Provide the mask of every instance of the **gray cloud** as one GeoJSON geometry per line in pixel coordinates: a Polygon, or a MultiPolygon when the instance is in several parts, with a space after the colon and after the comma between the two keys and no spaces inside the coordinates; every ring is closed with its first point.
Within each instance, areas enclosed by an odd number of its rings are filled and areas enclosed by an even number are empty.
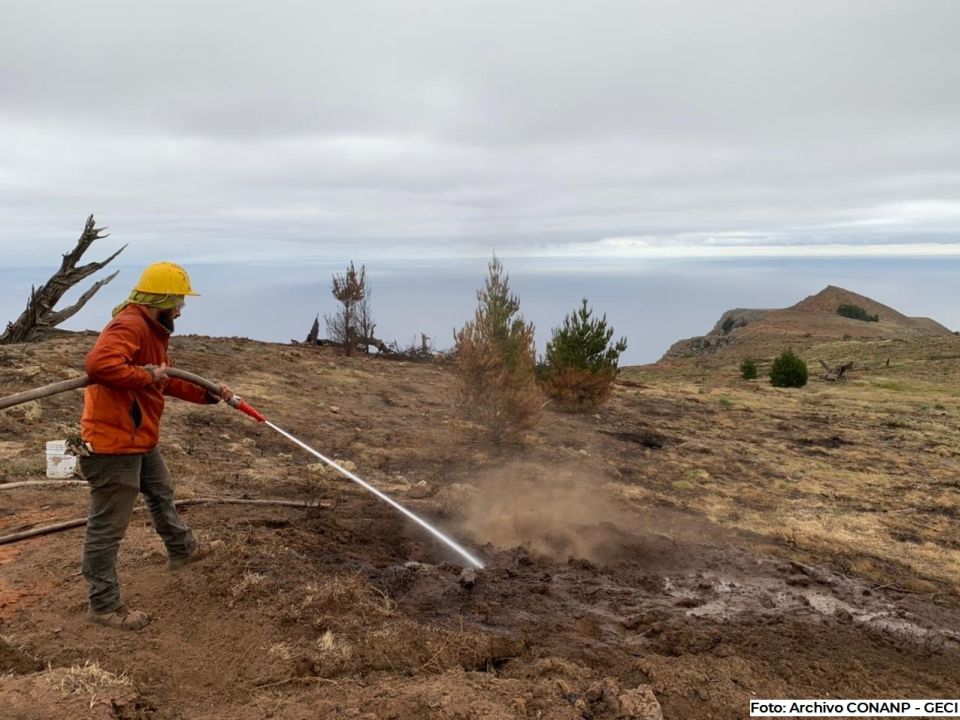
{"type": "Polygon", "coordinates": [[[130,246],[128,261],[151,261],[159,253],[185,260],[327,257],[358,255],[559,251],[615,238],[642,238],[646,246],[957,242],[960,223],[960,96],[959,4],[947,1],[762,2],[414,2],[134,3],[118,2],[6,2],[0,38],[0,239],[8,263],[45,261],[73,237],[91,210],[130,246]]]}

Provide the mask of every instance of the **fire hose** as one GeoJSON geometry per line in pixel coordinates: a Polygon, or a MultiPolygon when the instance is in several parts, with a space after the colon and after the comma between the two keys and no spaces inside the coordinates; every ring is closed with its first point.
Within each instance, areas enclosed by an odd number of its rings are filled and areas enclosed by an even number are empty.
{"type": "MultiPolygon", "coordinates": [[[[319,459],[324,463],[377,497],[417,524],[454,551],[475,568],[483,569],[483,563],[452,539],[408,509],[366,481],[271,422],[262,414],[237,395],[234,395],[227,404],[257,421],[264,424],[319,459]]],[[[82,388],[93,383],[86,374],[78,377],[15,394],[0,399],[0,410],[67,391],[82,388]]],[[[168,376],[178,378],[200,386],[216,397],[221,397],[220,385],[200,376],[175,368],[168,367],[163,370],[168,376]]]]}

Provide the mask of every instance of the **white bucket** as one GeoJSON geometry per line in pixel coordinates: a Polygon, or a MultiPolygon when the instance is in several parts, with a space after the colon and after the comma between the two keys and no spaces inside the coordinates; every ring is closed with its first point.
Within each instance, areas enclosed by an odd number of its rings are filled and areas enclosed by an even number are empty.
{"type": "Polygon", "coordinates": [[[46,442],[46,476],[49,478],[69,478],[73,476],[76,468],[77,458],[73,455],[66,453],[66,440],[64,440],[46,442]]]}

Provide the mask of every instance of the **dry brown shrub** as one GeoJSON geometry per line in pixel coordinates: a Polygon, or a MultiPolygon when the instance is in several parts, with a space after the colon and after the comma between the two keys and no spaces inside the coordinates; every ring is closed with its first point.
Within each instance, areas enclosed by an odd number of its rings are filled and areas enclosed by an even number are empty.
{"type": "Polygon", "coordinates": [[[592,370],[568,367],[549,370],[543,380],[542,386],[545,394],[553,400],[560,409],[569,412],[582,412],[593,409],[606,401],[612,393],[616,374],[615,369],[608,372],[596,372],[592,370]]]}
{"type": "Polygon", "coordinates": [[[460,382],[460,404],[466,415],[480,424],[496,444],[522,441],[526,432],[535,426],[541,414],[543,401],[535,377],[536,354],[533,324],[525,322],[519,314],[519,300],[510,293],[507,278],[498,259],[493,257],[484,289],[478,292],[478,306],[474,318],[455,334],[456,346],[455,366],[460,382]]]}
{"type": "Polygon", "coordinates": [[[532,356],[529,361],[510,367],[505,365],[496,347],[486,343],[481,339],[467,335],[461,335],[455,363],[460,380],[460,404],[466,415],[482,426],[492,440],[497,444],[522,439],[523,434],[535,426],[541,414],[543,399],[535,381],[532,356]]]}

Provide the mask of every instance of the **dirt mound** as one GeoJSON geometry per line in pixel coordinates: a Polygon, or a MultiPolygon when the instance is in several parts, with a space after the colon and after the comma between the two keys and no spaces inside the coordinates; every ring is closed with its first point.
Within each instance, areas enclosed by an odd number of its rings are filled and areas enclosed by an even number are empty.
{"type": "Polygon", "coordinates": [[[16,647],[7,639],[0,636],[0,675],[11,674],[27,674],[43,669],[43,663],[38,659],[28,654],[21,648],[16,647]]]}

